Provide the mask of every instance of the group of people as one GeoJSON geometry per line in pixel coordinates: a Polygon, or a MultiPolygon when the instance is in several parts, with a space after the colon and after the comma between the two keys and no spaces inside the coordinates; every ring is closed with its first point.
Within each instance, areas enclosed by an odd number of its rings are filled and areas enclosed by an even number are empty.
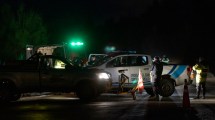
{"type": "MultiPolygon", "coordinates": [[[[200,98],[201,88],[202,90],[202,98],[205,99],[206,89],[206,82],[208,70],[209,69],[207,64],[204,58],[200,57],[198,61],[195,65],[191,67],[193,72],[195,73],[196,87],[196,97],[193,99],[198,99],[200,98]]],[[[151,97],[154,97],[159,100],[159,82],[161,79],[162,74],[163,70],[163,64],[162,60],[159,56],[155,56],[153,60],[153,64],[150,75],[151,75],[151,80],[153,92],[153,96],[152,94],[151,97]]]]}

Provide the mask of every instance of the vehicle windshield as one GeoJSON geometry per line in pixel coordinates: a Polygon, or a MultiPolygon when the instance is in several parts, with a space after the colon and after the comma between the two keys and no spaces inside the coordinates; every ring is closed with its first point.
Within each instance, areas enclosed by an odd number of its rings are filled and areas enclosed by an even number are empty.
{"type": "Polygon", "coordinates": [[[117,52],[112,52],[106,55],[102,58],[95,62],[96,63],[91,66],[98,66],[103,64],[108,61],[112,58],[118,55],[129,53],[128,51],[115,51],[117,52]]]}
{"type": "Polygon", "coordinates": [[[66,66],[71,69],[73,68],[78,69],[76,68],[80,68],[80,66],[76,66],[73,64],[72,63],[69,59],[61,57],[53,56],[44,56],[40,58],[41,60],[40,59],[42,67],[45,68],[60,69],[66,69],[66,66]]]}
{"type": "Polygon", "coordinates": [[[103,64],[112,58],[112,56],[106,56],[102,58],[96,62],[95,63],[93,66],[98,66],[103,64]]]}
{"type": "Polygon", "coordinates": [[[91,66],[98,66],[103,64],[111,59],[118,54],[109,54],[111,55],[107,55],[95,62],[96,63],[91,66]]]}

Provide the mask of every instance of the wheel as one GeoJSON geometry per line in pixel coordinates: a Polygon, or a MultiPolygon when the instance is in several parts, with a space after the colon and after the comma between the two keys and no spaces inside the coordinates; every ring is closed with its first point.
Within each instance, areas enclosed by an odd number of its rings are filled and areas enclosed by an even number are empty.
{"type": "Polygon", "coordinates": [[[5,102],[10,101],[12,90],[12,89],[8,81],[1,81],[0,86],[0,101],[1,101],[5,102]]]}
{"type": "Polygon", "coordinates": [[[148,93],[146,94],[153,95],[154,95],[153,90],[151,87],[149,88],[145,88],[145,91],[148,93]]]}
{"type": "Polygon", "coordinates": [[[99,96],[99,93],[96,88],[95,84],[92,83],[92,82],[84,81],[86,82],[81,82],[77,85],[76,92],[77,96],[81,99],[79,100],[89,101],[93,99],[94,99],[99,96]]]}
{"type": "Polygon", "coordinates": [[[5,102],[15,101],[19,99],[21,96],[21,94],[17,92],[14,91],[16,91],[15,86],[16,85],[14,85],[8,81],[1,81],[0,84],[0,101],[5,102]]]}
{"type": "Polygon", "coordinates": [[[166,97],[170,96],[174,93],[175,89],[174,83],[173,80],[169,79],[162,79],[159,84],[159,94],[164,97],[166,97]]]}
{"type": "Polygon", "coordinates": [[[12,94],[11,99],[11,101],[15,101],[21,98],[21,93],[17,93],[19,92],[12,94]]]}

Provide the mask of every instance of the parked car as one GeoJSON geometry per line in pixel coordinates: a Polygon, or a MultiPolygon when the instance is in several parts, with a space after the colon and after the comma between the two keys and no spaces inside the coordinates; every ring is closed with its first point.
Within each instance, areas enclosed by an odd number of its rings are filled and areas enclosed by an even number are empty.
{"type": "Polygon", "coordinates": [[[81,67],[73,66],[68,60],[64,58],[51,55],[43,55],[35,54],[27,60],[11,62],[6,62],[5,65],[0,67],[0,101],[14,101],[19,99],[22,93],[39,92],[75,92],[80,99],[85,100],[89,100],[93,99],[97,97],[102,93],[109,90],[111,87],[111,81],[112,83],[111,77],[109,73],[102,70],[94,69],[89,69],[81,67]]]}

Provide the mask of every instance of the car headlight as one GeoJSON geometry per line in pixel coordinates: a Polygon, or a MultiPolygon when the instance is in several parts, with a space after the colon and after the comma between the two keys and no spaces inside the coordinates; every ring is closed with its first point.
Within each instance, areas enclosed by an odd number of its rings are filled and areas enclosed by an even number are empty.
{"type": "Polygon", "coordinates": [[[110,79],[110,75],[106,73],[98,73],[97,75],[99,79],[110,79]]]}

